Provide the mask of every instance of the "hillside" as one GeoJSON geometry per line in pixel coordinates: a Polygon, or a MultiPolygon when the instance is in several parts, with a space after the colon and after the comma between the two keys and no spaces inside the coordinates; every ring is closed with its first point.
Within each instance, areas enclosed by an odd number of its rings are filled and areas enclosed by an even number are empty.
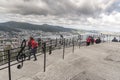
{"type": "Polygon", "coordinates": [[[16,31],[17,32],[21,30],[19,29],[32,30],[41,30],[47,32],[71,32],[75,29],[66,28],[59,26],[54,26],[46,24],[41,25],[37,25],[23,22],[19,22],[9,21],[11,22],[0,23],[0,31],[9,31],[7,32],[12,31],[16,31]]]}

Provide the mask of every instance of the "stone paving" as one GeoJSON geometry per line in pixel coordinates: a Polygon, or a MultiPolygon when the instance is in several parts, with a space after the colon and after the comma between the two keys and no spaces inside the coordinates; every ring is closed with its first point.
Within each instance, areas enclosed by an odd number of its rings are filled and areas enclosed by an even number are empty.
{"type": "MultiPolygon", "coordinates": [[[[76,47],[74,53],[72,53],[72,48],[67,48],[65,52],[65,58],[63,61],[62,56],[62,49],[53,51],[54,52],[50,55],[47,54],[47,65],[46,72],[43,72],[43,55],[38,56],[38,60],[36,61],[31,60],[25,62],[23,68],[19,70],[14,65],[12,68],[12,80],[120,80],[120,43],[103,43],[101,44],[88,46],[88,47],[85,46],[80,48],[76,47]]],[[[8,80],[8,74],[7,69],[0,71],[0,80],[8,80]]]]}

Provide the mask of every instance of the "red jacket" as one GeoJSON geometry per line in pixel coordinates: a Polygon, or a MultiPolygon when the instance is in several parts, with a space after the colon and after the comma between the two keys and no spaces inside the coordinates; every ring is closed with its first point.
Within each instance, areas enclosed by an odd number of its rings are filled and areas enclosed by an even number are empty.
{"type": "Polygon", "coordinates": [[[32,49],[38,47],[38,43],[34,40],[30,40],[28,43],[28,46],[32,48],[32,49]]]}
{"type": "Polygon", "coordinates": [[[91,42],[91,38],[89,36],[86,40],[86,42],[91,42]]]}

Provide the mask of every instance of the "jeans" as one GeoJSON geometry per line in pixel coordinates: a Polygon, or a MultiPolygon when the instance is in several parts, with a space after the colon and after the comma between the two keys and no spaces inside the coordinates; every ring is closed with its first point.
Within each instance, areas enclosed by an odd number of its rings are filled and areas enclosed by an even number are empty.
{"type": "Polygon", "coordinates": [[[31,57],[32,54],[34,56],[34,60],[37,60],[36,54],[37,52],[37,48],[33,48],[32,50],[31,48],[29,55],[29,60],[31,57]]]}
{"type": "Polygon", "coordinates": [[[89,46],[90,44],[90,42],[86,42],[86,46],[89,46]]]}

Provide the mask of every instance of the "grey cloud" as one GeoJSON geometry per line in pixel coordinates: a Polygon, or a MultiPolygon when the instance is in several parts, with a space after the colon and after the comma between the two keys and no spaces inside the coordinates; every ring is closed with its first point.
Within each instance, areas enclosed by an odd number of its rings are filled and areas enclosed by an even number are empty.
{"type": "MultiPolygon", "coordinates": [[[[9,12],[14,13],[25,15],[46,15],[44,16],[49,15],[64,16],[69,16],[70,14],[70,16],[74,15],[83,16],[96,16],[103,10],[95,3],[92,2],[95,0],[90,0],[88,3],[88,0],[85,0],[83,4],[79,6],[75,6],[77,5],[72,2],[70,1],[72,0],[20,0],[21,3],[18,2],[20,1],[14,2],[16,3],[12,2],[14,4],[12,4],[8,7],[11,7],[7,9],[9,9],[9,12]],[[42,6],[42,2],[44,5],[42,6]],[[39,4],[37,3],[41,3],[41,4],[39,4]]],[[[9,4],[8,2],[6,5],[9,4]]],[[[8,0],[9,2],[11,1],[9,0],[8,0]]]]}
{"type": "Polygon", "coordinates": [[[36,15],[59,15],[70,14],[74,13],[76,8],[75,8],[73,4],[72,5],[69,1],[65,1],[61,0],[62,1],[58,0],[59,1],[51,0],[43,0],[42,2],[47,5],[44,7],[40,6],[42,7],[38,6],[35,5],[37,4],[30,4],[31,1],[27,1],[27,3],[25,6],[24,4],[20,5],[15,5],[15,7],[16,9],[10,11],[13,12],[17,13],[17,12],[22,14],[25,15],[35,14],[36,15]]]}
{"type": "Polygon", "coordinates": [[[116,11],[120,12],[120,0],[116,0],[106,11],[110,13],[114,11],[116,11]]]}
{"type": "Polygon", "coordinates": [[[18,5],[17,4],[16,8],[15,8],[9,12],[16,13],[24,15],[47,15],[48,11],[48,10],[41,8],[40,8],[36,6],[32,7],[33,6],[26,6],[22,5],[24,6],[18,5]]]}
{"type": "Polygon", "coordinates": [[[120,22],[120,0],[0,0],[0,22],[5,21],[17,21],[33,23],[38,24],[43,24],[45,23],[55,25],[60,25],[68,27],[71,26],[71,27],[88,29],[111,29],[109,28],[110,26],[114,28],[110,30],[116,29],[120,30],[119,26],[120,22]],[[74,2],[77,1],[78,1],[78,3],[74,2]],[[102,2],[97,2],[100,1],[102,2]]]}
{"type": "Polygon", "coordinates": [[[68,0],[56,0],[58,1],[54,0],[42,0],[48,5],[49,9],[51,9],[52,14],[58,15],[69,14],[74,13],[76,9],[74,4],[73,4],[68,0]]]}

